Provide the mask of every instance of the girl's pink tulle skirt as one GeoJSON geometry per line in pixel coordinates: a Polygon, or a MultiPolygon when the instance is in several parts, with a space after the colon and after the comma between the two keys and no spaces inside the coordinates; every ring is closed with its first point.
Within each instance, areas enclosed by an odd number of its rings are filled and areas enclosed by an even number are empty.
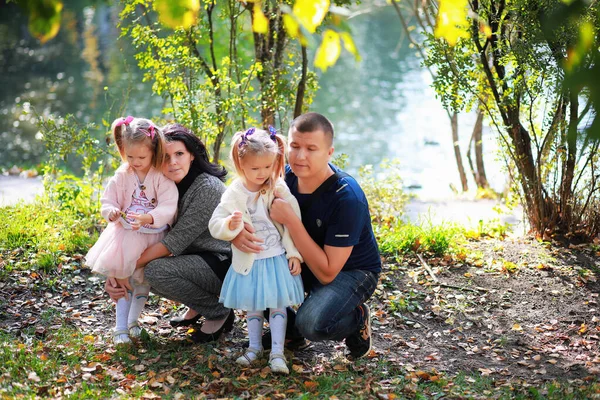
{"type": "Polygon", "coordinates": [[[118,222],[116,223],[110,223],[102,233],[97,241],[87,254],[85,258],[85,265],[89,266],[93,272],[109,277],[114,277],[120,279],[128,278],[132,276],[134,272],[136,263],[143,251],[148,247],[158,242],[164,238],[166,232],[154,233],[140,233],[136,231],[126,229],[118,222]]]}

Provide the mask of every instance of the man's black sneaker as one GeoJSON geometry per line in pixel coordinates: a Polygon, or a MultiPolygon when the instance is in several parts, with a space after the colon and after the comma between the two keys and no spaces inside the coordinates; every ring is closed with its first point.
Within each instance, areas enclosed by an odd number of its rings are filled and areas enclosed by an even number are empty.
{"type": "MultiPolygon", "coordinates": [[[[304,337],[300,336],[286,335],[284,347],[289,350],[294,351],[298,350],[302,350],[308,347],[309,343],[304,337]]],[[[266,330],[262,337],[262,345],[265,350],[271,349],[272,343],[271,333],[270,330],[266,330]]]]}
{"type": "Polygon", "coordinates": [[[359,327],[358,331],[346,338],[345,343],[350,353],[346,356],[351,360],[355,360],[369,354],[372,345],[371,328],[371,323],[370,308],[365,304],[358,306],[362,313],[362,323],[359,327]]]}

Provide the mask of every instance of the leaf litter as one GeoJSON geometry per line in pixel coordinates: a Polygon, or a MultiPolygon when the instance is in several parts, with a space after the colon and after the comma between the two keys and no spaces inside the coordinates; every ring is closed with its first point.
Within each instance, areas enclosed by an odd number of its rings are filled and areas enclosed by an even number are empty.
{"type": "MultiPolygon", "coordinates": [[[[114,319],[114,306],[103,291],[103,280],[81,267],[81,255],[71,256],[51,273],[15,269],[0,286],[0,302],[5,308],[0,314],[0,330],[28,341],[23,332],[32,327],[35,337],[43,338],[64,326],[74,327],[84,334],[83,341],[95,347],[97,355],[86,363],[64,368],[51,382],[45,382],[32,370],[28,376],[30,383],[40,385],[64,385],[63,395],[75,392],[75,386],[108,378],[118,386],[117,394],[127,395],[142,388],[141,398],[160,398],[160,394],[180,399],[191,389],[210,398],[234,395],[243,398],[292,396],[307,392],[318,397],[320,388],[319,377],[334,373],[357,373],[361,376],[352,384],[353,393],[360,397],[395,398],[399,376],[406,380],[403,393],[409,396],[417,390],[419,382],[436,382],[464,373],[473,373],[493,379],[496,385],[540,385],[548,381],[565,380],[579,384],[597,380],[600,375],[600,321],[598,317],[599,265],[596,246],[588,245],[568,248],[552,246],[524,239],[502,241],[491,239],[468,243],[465,251],[455,257],[405,256],[400,260],[386,259],[379,285],[370,303],[373,315],[373,349],[363,362],[351,364],[344,357],[345,346],[337,342],[312,343],[307,349],[289,355],[294,383],[284,387],[273,385],[278,379],[271,372],[266,361],[249,368],[236,369],[233,361],[246,342],[243,316],[238,313],[234,330],[217,344],[197,353],[195,358],[173,362],[172,356],[187,345],[185,330],[172,330],[167,321],[180,311],[175,303],[153,295],[142,316],[141,322],[151,339],[133,353],[120,358],[111,343],[110,332],[114,319]],[[369,380],[369,371],[389,364],[389,379],[369,380]],[[160,354],[151,358],[145,358],[147,344],[160,354]],[[256,376],[266,380],[256,383],[256,376]]],[[[18,252],[3,252],[0,262],[20,256],[18,252]]],[[[42,360],[49,356],[43,352],[37,356],[42,360]]]]}

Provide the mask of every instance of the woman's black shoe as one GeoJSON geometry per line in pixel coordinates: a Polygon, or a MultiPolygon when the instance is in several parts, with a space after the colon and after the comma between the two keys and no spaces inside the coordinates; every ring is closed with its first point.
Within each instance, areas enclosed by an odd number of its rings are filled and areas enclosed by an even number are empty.
{"type": "Polygon", "coordinates": [[[227,318],[220,329],[213,333],[207,333],[200,331],[201,327],[195,330],[188,336],[189,340],[195,343],[206,343],[218,340],[221,335],[225,332],[228,332],[232,330],[235,317],[234,311],[232,309],[227,318]]]}
{"type": "Polygon", "coordinates": [[[198,314],[194,317],[187,319],[184,317],[185,313],[180,316],[179,316],[172,318],[169,322],[172,327],[190,326],[194,324],[201,318],[201,314],[198,314]]]}

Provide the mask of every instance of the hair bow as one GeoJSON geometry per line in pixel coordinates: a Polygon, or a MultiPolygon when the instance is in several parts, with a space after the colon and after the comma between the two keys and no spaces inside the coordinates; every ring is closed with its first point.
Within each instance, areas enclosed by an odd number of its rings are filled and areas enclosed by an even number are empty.
{"type": "Polygon", "coordinates": [[[268,128],[268,130],[270,134],[270,138],[275,142],[277,141],[276,137],[277,133],[276,129],[273,126],[269,125],[268,128]]]}
{"type": "Polygon", "coordinates": [[[242,146],[247,144],[247,138],[255,132],[255,128],[249,128],[242,136],[241,140],[238,146],[238,147],[242,147],[242,146]]]}
{"type": "Polygon", "coordinates": [[[127,126],[134,120],[134,117],[132,116],[129,116],[121,118],[121,120],[114,125],[117,127],[118,127],[124,124],[127,126]]]}
{"type": "Polygon", "coordinates": [[[155,129],[154,125],[150,125],[146,133],[145,132],[146,136],[147,136],[151,138],[151,140],[154,140],[155,134],[155,129]]]}

